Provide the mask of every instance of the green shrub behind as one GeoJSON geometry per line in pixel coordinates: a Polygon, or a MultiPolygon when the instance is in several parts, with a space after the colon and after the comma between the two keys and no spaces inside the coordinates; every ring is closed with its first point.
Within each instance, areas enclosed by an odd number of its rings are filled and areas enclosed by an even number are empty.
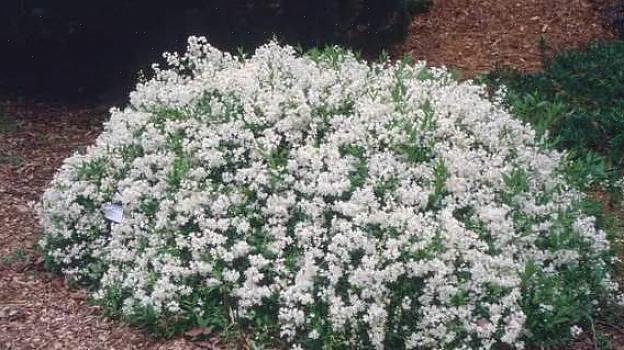
{"type": "Polygon", "coordinates": [[[500,70],[491,74],[487,78],[494,88],[503,83],[508,89],[506,100],[518,117],[533,124],[540,133],[548,132],[557,148],[571,150],[575,160],[589,161],[596,172],[608,176],[620,177],[624,164],[624,69],[624,42],[613,43],[596,43],[581,51],[565,51],[545,61],[545,68],[543,72],[530,75],[524,75],[516,71],[500,70]]]}

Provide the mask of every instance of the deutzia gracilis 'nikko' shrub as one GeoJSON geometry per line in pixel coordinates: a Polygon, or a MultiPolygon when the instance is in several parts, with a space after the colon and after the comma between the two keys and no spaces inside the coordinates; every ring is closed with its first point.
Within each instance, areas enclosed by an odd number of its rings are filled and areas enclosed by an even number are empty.
{"type": "Polygon", "coordinates": [[[337,48],[298,55],[294,49],[273,43],[260,47],[251,58],[235,57],[209,46],[203,38],[191,38],[186,55],[167,54],[168,68],[155,67],[156,77],[137,86],[126,109],[115,109],[95,145],[67,159],[45,193],[40,208],[45,233],[41,241],[48,265],[95,289],[94,296],[112,313],[154,328],[235,327],[254,334],[279,337],[288,346],[310,348],[331,347],[449,349],[490,348],[504,343],[520,349],[523,343],[563,328],[567,333],[581,319],[561,319],[561,312],[571,305],[587,306],[616,290],[608,275],[609,245],[603,232],[580,209],[581,195],[562,182],[560,154],[543,149],[531,129],[510,117],[500,106],[485,99],[482,87],[453,80],[444,70],[425,68],[424,64],[388,63],[368,64],[337,48]],[[121,223],[107,221],[101,207],[113,203],[124,209],[121,223]]]}

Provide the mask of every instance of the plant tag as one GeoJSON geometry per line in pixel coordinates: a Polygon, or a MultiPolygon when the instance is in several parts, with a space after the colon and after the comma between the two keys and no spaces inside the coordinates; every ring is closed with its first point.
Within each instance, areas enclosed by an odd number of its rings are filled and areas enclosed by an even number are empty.
{"type": "Polygon", "coordinates": [[[107,203],[102,206],[102,210],[104,214],[104,217],[108,220],[115,223],[121,223],[123,220],[123,209],[120,204],[115,204],[107,203]]]}

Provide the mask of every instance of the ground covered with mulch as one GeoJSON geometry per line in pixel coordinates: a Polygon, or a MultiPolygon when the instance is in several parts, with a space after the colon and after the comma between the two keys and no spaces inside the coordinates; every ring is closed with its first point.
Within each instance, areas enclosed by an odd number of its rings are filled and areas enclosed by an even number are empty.
{"type": "Polygon", "coordinates": [[[436,0],[430,12],[415,17],[409,29],[409,33],[405,42],[396,49],[397,54],[407,54],[414,58],[427,60],[430,65],[457,68],[465,76],[470,77],[478,73],[484,73],[495,67],[511,67],[528,72],[539,70],[542,66],[543,56],[565,48],[578,48],[596,40],[608,40],[614,37],[613,30],[606,25],[602,12],[609,4],[610,0],[479,0],[436,0]]]}
{"type": "MultiPolygon", "coordinates": [[[[221,347],[215,340],[191,341],[193,334],[170,340],[154,340],[140,331],[103,317],[97,308],[89,305],[84,291],[72,289],[59,277],[45,272],[36,249],[36,243],[41,232],[31,206],[36,201],[64,158],[93,142],[101,130],[101,124],[107,117],[107,107],[54,105],[10,100],[0,101],[0,208],[0,350],[17,349],[216,349],[221,347]]],[[[485,0],[476,2],[467,0],[437,0],[430,13],[416,17],[405,42],[395,50],[420,59],[426,59],[433,65],[444,65],[458,68],[467,76],[503,65],[530,71],[541,68],[541,53],[538,41],[542,35],[548,48],[557,49],[582,46],[595,39],[611,39],[614,35],[604,26],[595,3],[576,0],[485,0]]],[[[597,324],[614,337],[613,345],[624,344],[622,331],[597,324]]],[[[594,349],[594,342],[588,337],[580,340],[574,345],[574,349],[594,349]]]]}

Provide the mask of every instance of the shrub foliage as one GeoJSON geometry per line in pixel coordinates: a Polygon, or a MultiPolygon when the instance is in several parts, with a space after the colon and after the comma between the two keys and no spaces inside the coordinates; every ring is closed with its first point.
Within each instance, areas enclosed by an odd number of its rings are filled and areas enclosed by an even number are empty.
{"type": "Polygon", "coordinates": [[[155,67],[156,77],[137,86],[126,109],[114,109],[102,135],[86,152],[68,158],[44,194],[39,213],[45,232],[41,242],[48,266],[93,289],[95,298],[112,315],[169,334],[196,327],[245,331],[261,339],[277,336],[290,346],[308,348],[492,348],[506,344],[520,348],[526,342],[543,344],[568,339],[616,288],[609,276],[609,244],[593,218],[582,213],[583,196],[569,187],[560,175],[560,154],[543,148],[532,129],[513,119],[502,107],[485,99],[482,87],[453,80],[446,71],[405,62],[365,64],[342,49],[314,50],[303,55],[274,43],[260,47],[252,57],[235,57],[209,46],[203,38],[191,38],[186,55],[167,54],[168,68],[155,67]],[[121,223],[108,221],[100,208],[111,203],[124,209],[121,223]]]}
{"type": "Polygon", "coordinates": [[[616,41],[609,43],[595,43],[582,50],[565,51],[545,60],[543,72],[526,75],[518,72],[501,70],[490,74],[486,79],[494,90],[503,84],[507,90],[505,102],[519,118],[532,124],[541,133],[548,133],[552,143],[558,148],[569,150],[573,160],[586,168],[585,175],[592,176],[585,185],[595,185],[595,181],[612,182],[624,174],[624,72],[621,68],[624,64],[624,42],[616,41]]]}

